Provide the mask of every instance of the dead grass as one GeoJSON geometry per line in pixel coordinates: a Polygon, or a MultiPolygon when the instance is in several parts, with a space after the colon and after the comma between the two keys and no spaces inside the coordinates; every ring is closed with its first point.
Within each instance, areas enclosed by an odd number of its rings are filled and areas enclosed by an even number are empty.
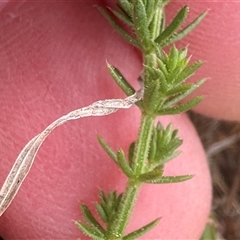
{"type": "Polygon", "coordinates": [[[189,115],[193,122],[199,134],[207,154],[212,177],[213,193],[213,197],[212,212],[215,217],[216,225],[220,234],[227,240],[235,240],[240,239],[240,123],[236,122],[232,122],[218,121],[214,119],[204,117],[198,114],[190,112],[189,115]]]}

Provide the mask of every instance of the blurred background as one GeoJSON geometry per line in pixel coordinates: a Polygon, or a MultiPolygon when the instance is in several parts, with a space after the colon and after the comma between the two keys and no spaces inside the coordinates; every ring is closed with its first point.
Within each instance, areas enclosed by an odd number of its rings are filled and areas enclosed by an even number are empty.
{"type": "Polygon", "coordinates": [[[240,123],[238,122],[219,121],[215,119],[209,118],[189,111],[189,116],[194,124],[198,132],[204,147],[205,148],[212,177],[213,194],[212,215],[209,219],[208,227],[206,228],[206,232],[202,239],[208,240],[212,239],[221,240],[219,239],[234,240],[240,239],[240,123]]]}

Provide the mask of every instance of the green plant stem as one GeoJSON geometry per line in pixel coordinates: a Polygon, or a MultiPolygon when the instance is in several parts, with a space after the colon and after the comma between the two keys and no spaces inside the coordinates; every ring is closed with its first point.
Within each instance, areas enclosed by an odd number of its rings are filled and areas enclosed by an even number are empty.
{"type": "Polygon", "coordinates": [[[129,180],[127,184],[126,188],[124,192],[122,201],[120,207],[118,211],[117,218],[115,219],[113,224],[109,230],[109,234],[107,237],[108,240],[121,240],[123,237],[124,232],[127,225],[129,221],[134,205],[136,198],[140,188],[141,183],[137,181],[135,181],[129,180]]]}
{"type": "MultiPolygon", "coordinates": [[[[141,184],[137,179],[129,179],[123,197],[117,216],[109,232],[110,232],[108,239],[122,239],[125,229],[129,221],[133,208],[136,198],[140,188],[141,184]]],[[[133,160],[133,170],[136,177],[140,175],[143,171],[147,158],[150,145],[151,137],[154,124],[154,118],[148,115],[142,114],[141,123],[139,131],[138,137],[135,148],[133,160]]]]}
{"type": "Polygon", "coordinates": [[[133,159],[133,168],[134,172],[138,177],[143,171],[143,169],[148,156],[152,132],[154,124],[154,118],[151,116],[144,114],[142,114],[140,127],[137,142],[136,140],[136,144],[133,159]]]}

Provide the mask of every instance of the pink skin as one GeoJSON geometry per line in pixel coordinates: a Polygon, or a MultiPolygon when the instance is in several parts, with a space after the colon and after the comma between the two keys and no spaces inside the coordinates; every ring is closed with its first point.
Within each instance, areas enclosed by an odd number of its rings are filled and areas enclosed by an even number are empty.
{"type": "MultiPolygon", "coordinates": [[[[0,106],[1,114],[0,125],[1,133],[0,164],[1,168],[0,183],[2,183],[21,149],[31,138],[40,132],[51,122],[60,116],[74,109],[85,106],[100,99],[125,97],[107,73],[105,60],[118,67],[137,89],[136,79],[141,71],[140,54],[119,37],[100,14],[94,6],[101,5],[101,1],[93,1],[36,3],[25,2],[3,3],[0,7],[0,44],[1,48],[0,55],[1,62],[0,67],[0,106]]],[[[96,140],[96,135],[100,133],[115,149],[122,147],[126,150],[130,142],[136,137],[139,120],[139,110],[134,106],[131,110],[122,110],[112,116],[83,119],[70,122],[53,132],[41,148],[32,169],[18,194],[9,208],[0,219],[0,235],[5,239],[86,239],[75,226],[73,221],[81,218],[79,203],[84,202],[93,206],[100,188],[105,190],[114,189],[122,190],[126,179],[100,147],[96,140]]],[[[185,115],[161,118],[165,125],[172,121],[175,128],[180,128],[180,135],[185,141],[181,147],[182,153],[178,158],[168,164],[165,171],[165,175],[196,174],[193,180],[184,183],[164,185],[145,185],[141,191],[128,231],[132,230],[145,224],[157,217],[162,216],[160,224],[142,239],[198,239],[205,225],[210,209],[211,196],[210,177],[204,153],[194,128],[185,115]]],[[[189,3],[194,14],[210,8],[211,10],[205,22],[184,43],[191,43],[189,52],[194,54],[194,59],[205,59],[206,63],[198,76],[210,76],[213,78],[198,92],[208,96],[206,100],[197,107],[198,111],[214,117],[240,120],[240,111],[233,111],[240,105],[237,80],[240,75],[239,64],[237,37],[240,33],[237,22],[240,5],[236,3],[195,3],[189,3]],[[220,15],[225,20],[217,24],[220,15]]],[[[184,3],[176,1],[168,8],[173,15],[184,3]]]]}

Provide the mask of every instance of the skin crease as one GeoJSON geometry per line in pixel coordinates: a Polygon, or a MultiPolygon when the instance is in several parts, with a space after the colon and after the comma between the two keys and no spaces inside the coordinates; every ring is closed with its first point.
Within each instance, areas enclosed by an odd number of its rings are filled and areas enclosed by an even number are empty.
{"type": "MultiPolygon", "coordinates": [[[[13,3],[5,3],[0,6],[0,62],[0,109],[1,113],[0,126],[0,145],[1,168],[0,183],[2,183],[20,151],[29,140],[44,129],[50,122],[74,109],[85,106],[100,99],[125,97],[112,80],[107,71],[105,60],[118,67],[137,89],[136,79],[141,71],[141,63],[140,54],[119,37],[100,14],[94,6],[101,5],[102,1],[94,1],[34,3],[20,1],[13,3]]],[[[107,156],[96,141],[96,135],[101,134],[114,149],[121,147],[126,150],[128,145],[136,137],[139,120],[139,112],[137,107],[127,110],[122,110],[112,116],[82,119],[68,123],[53,132],[41,148],[32,169],[18,194],[9,208],[0,219],[0,235],[5,239],[86,239],[75,226],[73,221],[81,218],[79,203],[83,202],[94,206],[99,188],[122,190],[126,180],[107,156]]],[[[161,223],[142,239],[198,239],[206,223],[210,208],[211,196],[210,177],[203,150],[193,126],[184,114],[171,117],[162,118],[164,125],[172,121],[175,128],[180,128],[180,136],[185,140],[181,148],[182,154],[166,166],[165,175],[196,174],[193,180],[184,183],[164,185],[145,185],[141,190],[128,231],[135,229],[162,215],[161,223]]],[[[200,112],[215,117],[236,120],[240,119],[239,111],[234,111],[239,106],[238,87],[239,68],[235,68],[239,62],[237,55],[237,37],[240,31],[236,26],[239,21],[235,15],[230,13],[239,11],[240,5],[236,3],[195,3],[189,3],[192,10],[191,19],[206,9],[211,9],[206,20],[182,45],[190,43],[190,54],[194,54],[194,59],[206,59],[206,63],[198,76],[211,76],[211,80],[198,92],[208,97],[196,109],[200,112]],[[215,25],[220,16],[226,18],[223,24],[215,25]],[[219,41],[220,36],[227,41],[219,41]],[[217,36],[210,32],[214,30],[217,36]],[[212,85],[217,82],[218,86],[212,85]]],[[[168,7],[169,17],[183,6],[184,2],[176,1],[168,7]]]]}

